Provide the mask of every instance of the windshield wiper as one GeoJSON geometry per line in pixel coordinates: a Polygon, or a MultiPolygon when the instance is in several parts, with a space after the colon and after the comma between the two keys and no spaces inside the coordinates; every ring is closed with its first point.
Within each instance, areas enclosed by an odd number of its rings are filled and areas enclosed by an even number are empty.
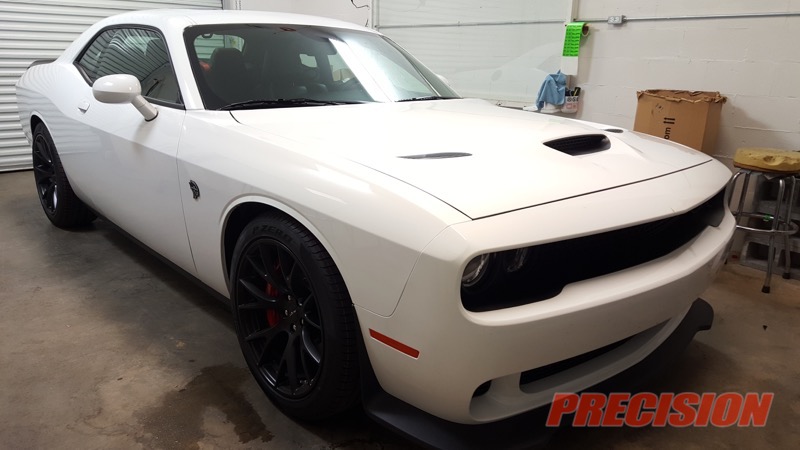
{"type": "Polygon", "coordinates": [[[406,99],[397,100],[397,102],[405,102],[418,101],[441,100],[456,99],[459,97],[453,97],[433,96],[423,96],[419,97],[415,97],[406,99]]]}
{"type": "Polygon", "coordinates": [[[355,104],[366,103],[361,101],[335,101],[321,100],[306,98],[294,98],[292,99],[271,99],[273,100],[259,99],[232,103],[219,108],[218,110],[256,109],[261,108],[299,107],[302,106],[317,106],[336,105],[355,104]]]}

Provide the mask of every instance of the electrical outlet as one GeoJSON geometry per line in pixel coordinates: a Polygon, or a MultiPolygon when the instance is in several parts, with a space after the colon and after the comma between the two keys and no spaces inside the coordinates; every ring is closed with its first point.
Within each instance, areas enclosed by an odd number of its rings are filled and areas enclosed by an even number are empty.
{"type": "Polygon", "coordinates": [[[621,25],[623,24],[625,20],[625,16],[623,15],[619,15],[621,16],[609,16],[607,22],[610,24],[617,25],[621,25]]]}

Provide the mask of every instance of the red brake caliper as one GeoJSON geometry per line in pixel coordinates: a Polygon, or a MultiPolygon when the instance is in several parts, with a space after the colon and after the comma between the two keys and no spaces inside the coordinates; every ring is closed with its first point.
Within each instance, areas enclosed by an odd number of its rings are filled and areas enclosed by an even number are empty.
{"type": "MultiPolygon", "coordinates": [[[[269,326],[272,327],[276,325],[279,321],[279,315],[277,310],[273,309],[268,309],[266,312],[266,318],[269,326]]],[[[266,293],[268,297],[274,298],[278,296],[279,292],[271,283],[267,283],[266,289],[266,293]]]]}

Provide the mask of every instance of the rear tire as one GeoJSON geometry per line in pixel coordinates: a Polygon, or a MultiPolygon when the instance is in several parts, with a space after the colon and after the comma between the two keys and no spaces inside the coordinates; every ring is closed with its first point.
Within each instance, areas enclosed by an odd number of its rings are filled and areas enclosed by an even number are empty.
{"type": "Polygon", "coordinates": [[[357,328],[353,306],[342,277],[330,256],[317,239],[299,223],[282,214],[270,213],[259,217],[246,226],[238,240],[233,253],[230,286],[235,327],[240,346],[251,373],[271,401],[288,415],[299,419],[316,420],[336,415],[350,408],[358,398],[357,328]]]}
{"type": "Polygon", "coordinates": [[[34,173],[38,197],[45,213],[49,220],[56,226],[62,228],[70,228],[86,225],[92,222],[96,217],[89,209],[74,193],[69,182],[50,134],[45,125],[40,123],[35,127],[33,135],[32,154],[34,173]]]}

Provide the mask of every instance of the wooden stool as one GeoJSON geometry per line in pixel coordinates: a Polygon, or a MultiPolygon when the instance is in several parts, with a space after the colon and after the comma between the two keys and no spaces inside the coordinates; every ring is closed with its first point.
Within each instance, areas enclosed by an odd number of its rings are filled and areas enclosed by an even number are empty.
{"type": "Polygon", "coordinates": [[[766,276],[762,291],[769,294],[772,268],[775,257],[775,236],[782,236],[785,260],[783,278],[788,279],[790,275],[790,236],[798,231],[798,225],[791,220],[796,182],[796,176],[800,174],[800,153],[763,148],[742,148],[737,150],[734,160],[734,166],[740,170],[731,178],[727,193],[729,206],[738,180],[743,179],[736,210],[732,211],[735,217],[737,230],[744,230],[754,233],[767,234],[769,238],[768,255],[766,276]],[[778,182],[778,192],[775,207],[772,214],[756,211],[743,211],[751,175],[762,176],[766,179],[778,182]],[[771,222],[770,229],[756,228],[738,224],[742,217],[759,219],[771,222]],[[785,194],[788,185],[789,192],[788,199],[785,194]]]}

